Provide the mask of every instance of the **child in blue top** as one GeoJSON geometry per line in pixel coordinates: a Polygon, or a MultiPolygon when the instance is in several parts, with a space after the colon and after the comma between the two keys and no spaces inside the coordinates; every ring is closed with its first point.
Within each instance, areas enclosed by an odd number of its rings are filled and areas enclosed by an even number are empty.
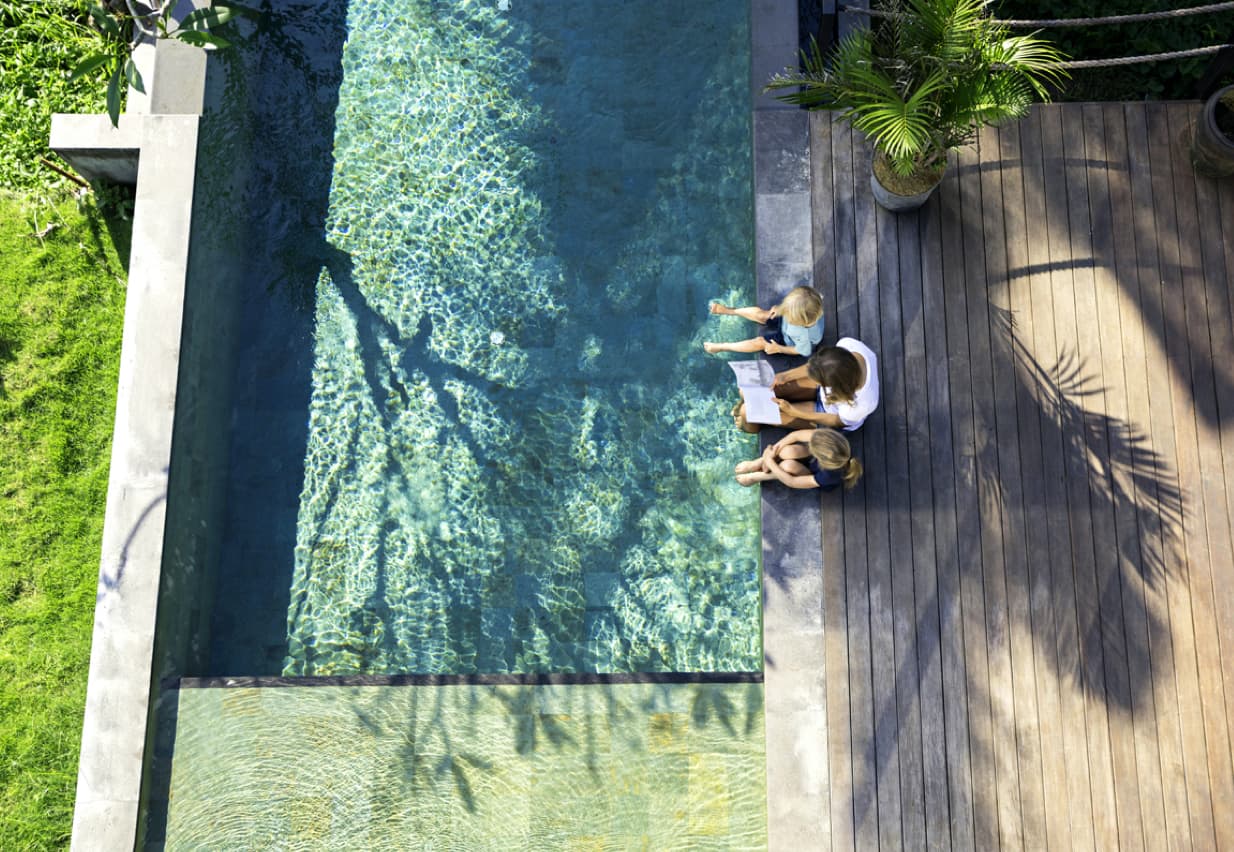
{"type": "Polygon", "coordinates": [[[781,303],[768,310],[753,306],[734,309],[720,303],[712,303],[709,308],[712,314],[739,316],[765,325],[762,336],[732,343],[703,342],[703,346],[708,353],[725,352],[762,352],[766,354],[794,355],[808,357],[822,338],[824,326],[822,297],[813,288],[801,286],[791,290],[781,303]]]}

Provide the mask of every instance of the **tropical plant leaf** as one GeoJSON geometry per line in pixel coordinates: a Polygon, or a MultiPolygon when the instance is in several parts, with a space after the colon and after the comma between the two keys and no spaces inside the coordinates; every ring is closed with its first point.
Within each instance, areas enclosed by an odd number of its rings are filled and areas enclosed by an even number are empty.
{"type": "Polygon", "coordinates": [[[103,53],[96,53],[88,56],[78,63],[70,75],[68,80],[71,82],[93,73],[108,64],[113,58],[111,54],[103,53]]]}
{"type": "Polygon", "coordinates": [[[124,75],[129,85],[134,89],[140,93],[145,94],[144,82],[140,72],[131,56],[123,64],[124,75]]]}
{"type": "Polygon", "coordinates": [[[235,15],[235,11],[232,7],[220,5],[212,8],[197,9],[189,14],[180,24],[180,30],[193,31],[207,31],[224,24],[233,19],[235,15]]]}
{"type": "Polygon", "coordinates": [[[120,115],[121,97],[121,87],[124,75],[122,67],[117,67],[112,74],[109,81],[106,97],[107,112],[113,126],[117,128],[120,115]]]}
{"type": "Polygon", "coordinates": [[[171,34],[173,37],[185,43],[200,47],[210,46],[220,50],[230,47],[230,42],[214,34],[198,30],[187,31],[179,30],[171,34]]]}
{"type": "Polygon", "coordinates": [[[111,13],[107,9],[100,5],[95,5],[90,8],[89,13],[91,17],[96,23],[105,35],[114,38],[121,38],[121,32],[119,24],[111,13]]]}

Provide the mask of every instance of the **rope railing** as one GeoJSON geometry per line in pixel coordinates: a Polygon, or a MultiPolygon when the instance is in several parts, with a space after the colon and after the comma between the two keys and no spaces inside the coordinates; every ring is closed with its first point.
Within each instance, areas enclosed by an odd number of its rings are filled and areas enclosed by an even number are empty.
{"type": "MultiPolygon", "coordinates": [[[[1181,9],[1093,18],[1058,19],[991,19],[994,24],[1011,27],[1054,28],[1077,26],[1126,23],[1173,18],[1205,13],[1234,11],[1234,0],[1181,9]]],[[[1057,63],[1056,67],[1067,69],[1101,68],[1170,60],[1213,54],[1234,47],[1234,45],[1213,45],[1191,49],[1113,58],[1089,60],[1070,60],[1057,63]]],[[[901,13],[850,6],[840,5],[838,11],[864,15],[877,18],[889,18],[901,13]]]]}
{"type": "MultiPolygon", "coordinates": [[[[1059,19],[993,19],[993,23],[1010,27],[1040,28],[1056,28],[1130,23],[1175,18],[1193,15],[1234,10],[1234,2],[1221,2],[1202,6],[1171,10],[1098,17],[1059,19]]],[[[892,17],[895,13],[852,6],[840,5],[837,11],[866,15],[872,17],[892,17]]]]}
{"type": "Polygon", "coordinates": [[[1094,68],[1110,67],[1148,62],[1163,61],[1212,54],[1233,46],[1229,45],[1213,45],[1198,48],[1152,54],[1105,59],[1064,61],[1056,64],[1056,67],[1071,69],[1094,68]]]}

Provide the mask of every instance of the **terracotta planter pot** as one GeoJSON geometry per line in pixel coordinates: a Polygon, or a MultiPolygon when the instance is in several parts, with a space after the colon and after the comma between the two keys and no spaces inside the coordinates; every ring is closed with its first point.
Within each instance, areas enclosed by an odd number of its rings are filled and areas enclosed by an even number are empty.
{"type": "Polygon", "coordinates": [[[1234,112],[1234,85],[1221,88],[1207,100],[1197,119],[1192,140],[1191,157],[1193,168],[1199,173],[1212,177],[1220,178],[1234,175],[1234,141],[1220,129],[1216,120],[1218,107],[1234,112]]]}

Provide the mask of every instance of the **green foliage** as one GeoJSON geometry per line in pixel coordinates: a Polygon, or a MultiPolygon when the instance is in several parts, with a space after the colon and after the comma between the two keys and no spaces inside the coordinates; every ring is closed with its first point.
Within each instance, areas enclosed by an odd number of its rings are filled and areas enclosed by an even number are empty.
{"type": "MultiPolygon", "coordinates": [[[[1234,11],[1141,23],[1052,29],[1047,34],[1062,50],[1078,61],[1181,50],[1213,45],[1234,43],[1234,11]]],[[[1196,86],[1211,62],[1211,55],[1191,58],[1100,69],[1080,69],[1073,72],[1072,80],[1059,98],[1075,101],[1108,101],[1158,99],[1192,99],[1196,97],[1196,86]]],[[[1108,16],[1203,5],[1204,0],[1182,3],[1171,0],[997,0],[993,5],[997,17],[1012,19],[1057,19],[1108,16]]]]}
{"type": "Polygon", "coordinates": [[[87,674],[124,305],[122,255],[127,253],[125,222],[106,222],[94,206],[77,207],[70,199],[51,206],[0,194],[0,527],[6,531],[0,538],[0,839],[4,849],[48,849],[66,846],[70,831],[78,751],[87,674]],[[119,246],[108,235],[118,228],[119,246]]]}
{"type": "Polygon", "coordinates": [[[145,92],[144,82],[133,57],[133,50],[146,38],[173,38],[198,47],[227,48],[231,43],[211,32],[213,28],[222,26],[232,19],[238,11],[229,6],[217,3],[211,8],[196,9],[177,24],[171,15],[177,4],[174,0],[147,0],[153,12],[134,14],[135,4],[94,4],[88,9],[101,41],[94,51],[80,60],[71,76],[71,80],[89,77],[103,71],[108,80],[106,95],[106,107],[113,126],[118,125],[123,91],[126,84],[141,93],[145,92]]]}
{"type": "Polygon", "coordinates": [[[0,130],[0,187],[10,189],[50,188],[61,184],[64,180],[38,162],[40,156],[49,156],[47,146],[52,112],[98,112],[104,107],[103,90],[87,79],[70,80],[70,72],[83,56],[94,48],[96,36],[88,24],[86,0],[0,0],[0,130]]]}
{"type": "Polygon", "coordinates": [[[870,28],[857,30],[844,39],[827,58],[816,45],[804,55],[802,71],[777,75],[766,88],[770,90],[793,90],[776,97],[812,108],[839,109],[855,128],[869,136],[899,175],[919,174],[937,168],[948,150],[968,142],[981,125],[998,123],[1022,116],[1036,97],[1047,99],[1047,87],[1065,76],[1055,64],[1063,57],[1048,43],[1032,35],[1013,36],[992,22],[983,0],[891,0],[878,6],[890,16],[875,19],[870,28]]]}

